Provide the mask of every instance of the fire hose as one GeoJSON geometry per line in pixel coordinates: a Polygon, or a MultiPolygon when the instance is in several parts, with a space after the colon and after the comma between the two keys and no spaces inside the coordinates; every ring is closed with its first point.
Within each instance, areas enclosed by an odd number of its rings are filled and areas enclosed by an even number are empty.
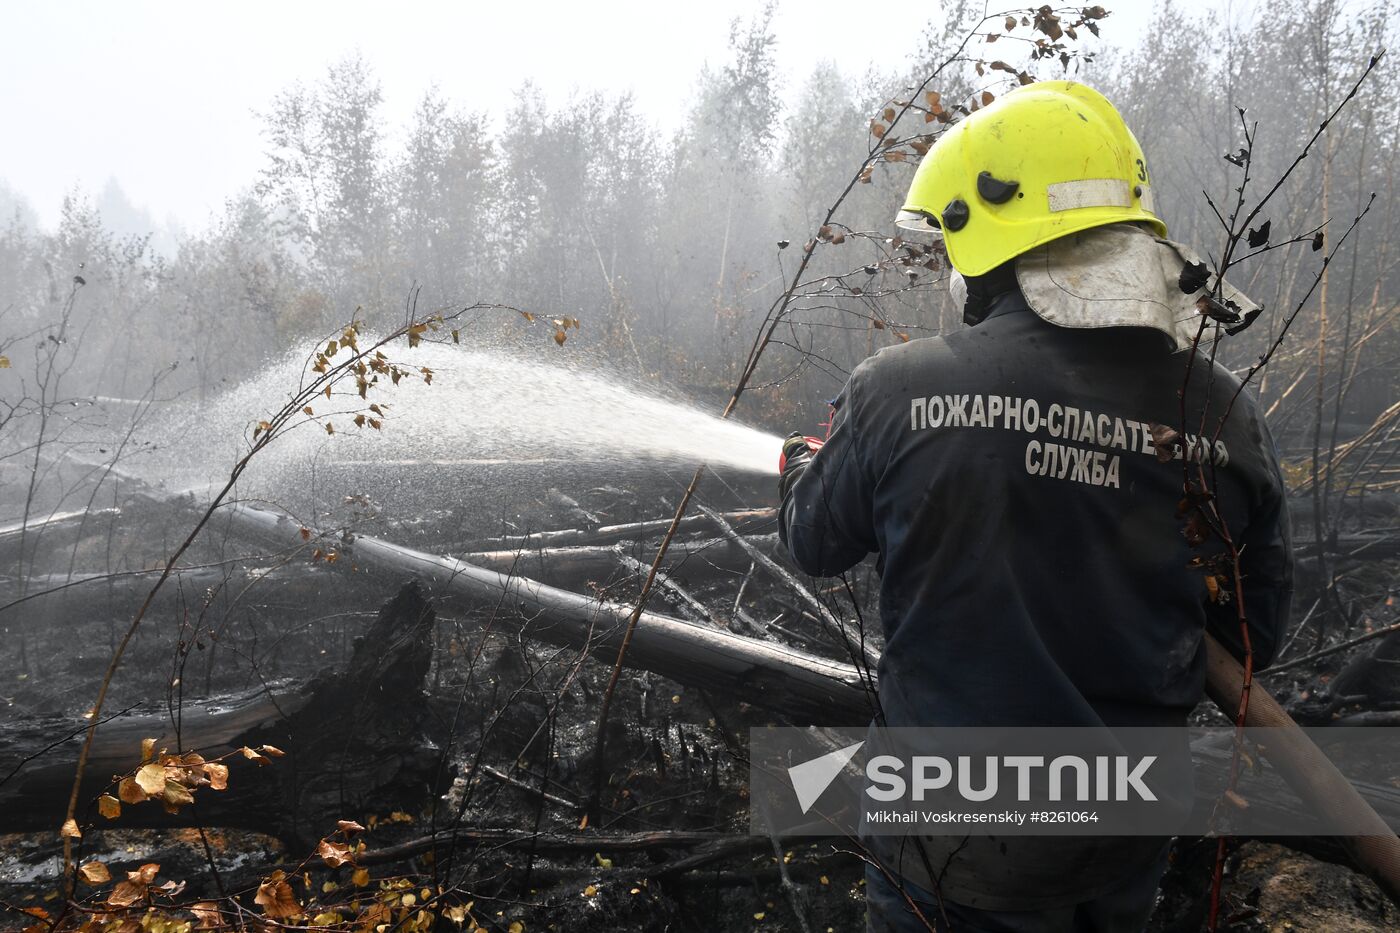
{"type": "MultiPolygon", "coordinates": [[[[1267,691],[1257,683],[1252,684],[1244,725],[1272,729],[1270,745],[1259,750],[1297,794],[1322,817],[1342,821],[1344,825],[1366,827],[1365,835],[1349,835],[1338,838],[1359,869],[1376,883],[1393,902],[1400,904],[1400,840],[1356,789],[1267,691]]],[[[1244,680],[1244,669],[1218,641],[1206,634],[1207,653],[1206,694],[1233,720],[1240,703],[1244,680]]]]}

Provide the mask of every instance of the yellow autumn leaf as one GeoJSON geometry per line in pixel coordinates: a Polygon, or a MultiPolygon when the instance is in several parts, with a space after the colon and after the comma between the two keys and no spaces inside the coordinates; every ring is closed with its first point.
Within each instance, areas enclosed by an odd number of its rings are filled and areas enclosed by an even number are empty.
{"type": "Polygon", "coordinates": [[[585,887],[582,895],[590,898],[596,896],[598,889],[596,885],[590,884],[585,887]]]}
{"type": "Polygon", "coordinates": [[[368,885],[370,880],[370,873],[368,869],[363,867],[355,870],[352,875],[352,883],[357,887],[364,887],[368,885]]]}
{"type": "MultiPolygon", "coordinates": [[[[258,751],[246,746],[240,748],[240,753],[247,759],[253,761],[259,765],[265,765],[270,763],[269,759],[258,751]]],[[[320,555],[319,549],[313,556],[320,555]]]]}
{"type": "Polygon", "coordinates": [[[149,762],[137,770],[135,777],[135,783],[149,796],[158,796],[164,792],[166,782],[164,765],[154,762],[149,762]]]}
{"type": "MultiPolygon", "coordinates": [[[[152,737],[143,738],[141,745],[142,751],[142,763],[153,761],[155,757],[155,747],[156,739],[152,737]]],[[[267,422],[262,422],[262,425],[267,426],[267,422]]]]}
{"type": "Polygon", "coordinates": [[[60,833],[62,837],[68,838],[81,839],[82,835],[78,827],[75,819],[69,818],[63,823],[60,833]]]}
{"type": "Polygon", "coordinates": [[[176,781],[166,780],[162,793],[163,801],[168,807],[175,808],[193,803],[194,799],[188,788],[176,781]]]}
{"type": "Polygon", "coordinates": [[[105,883],[111,880],[110,872],[106,865],[96,860],[82,865],[78,870],[81,878],[87,883],[93,885],[105,883]]]}
{"type": "Polygon", "coordinates": [[[508,928],[508,933],[524,933],[525,929],[523,922],[517,920],[511,922],[508,928]]]}
{"type": "Polygon", "coordinates": [[[149,799],[149,795],[132,777],[128,776],[119,781],[118,794],[121,802],[129,804],[136,804],[149,799]]]}
{"type": "Polygon", "coordinates": [[[105,818],[110,820],[118,818],[121,812],[121,804],[119,800],[109,794],[103,794],[97,799],[98,810],[99,814],[105,818]]]}
{"type": "Polygon", "coordinates": [[[8,357],[4,355],[0,355],[0,369],[7,369],[11,367],[11,363],[8,357]]]}

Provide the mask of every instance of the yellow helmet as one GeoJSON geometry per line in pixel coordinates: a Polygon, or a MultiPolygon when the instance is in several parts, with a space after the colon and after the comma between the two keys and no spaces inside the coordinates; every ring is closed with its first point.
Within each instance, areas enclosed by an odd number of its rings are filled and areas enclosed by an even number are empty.
{"type": "Polygon", "coordinates": [[[1087,85],[1069,81],[1048,81],[1020,87],[949,127],[921,160],[896,223],[903,228],[937,231],[942,237],[952,266],[965,276],[981,275],[1022,253],[1055,239],[1093,227],[1120,222],[1147,222],[1159,236],[1167,236],[1166,225],[1154,214],[1150,178],[1140,145],[1110,102],[1087,85]]]}

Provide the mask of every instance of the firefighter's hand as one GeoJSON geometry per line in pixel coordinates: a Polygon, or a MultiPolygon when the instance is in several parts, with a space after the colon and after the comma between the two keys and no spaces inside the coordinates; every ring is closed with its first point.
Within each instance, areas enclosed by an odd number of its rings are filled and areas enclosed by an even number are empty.
{"type": "Polygon", "coordinates": [[[779,461],[779,487],[780,495],[785,497],[789,488],[801,474],[815,453],[823,446],[821,439],[805,436],[799,432],[793,432],[784,441],[779,461]]]}

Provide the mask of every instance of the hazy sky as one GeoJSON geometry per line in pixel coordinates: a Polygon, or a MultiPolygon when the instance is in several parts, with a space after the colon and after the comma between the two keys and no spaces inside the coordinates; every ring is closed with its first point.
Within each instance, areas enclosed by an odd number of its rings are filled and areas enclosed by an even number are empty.
{"type": "MultiPolygon", "coordinates": [[[[573,88],[634,92],[641,110],[664,129],[676,127],[701,66],[723,61],[730,20],[758,10],[757,0],[709,0],[699,3],[624,0],[436,3],[287,0],[226,3],[141,0],[55,0],[6,6],[0,30],[0,180],[29,200],[46,226],[55,221],[63,194],[79,184],[95,198],[110,176],[158,222],[202,228],[226,197],[252,182],[261,163],[262,141],[255,112],[292,81],[317,81],[327,64],[358,48],[383,84],[385,117],[394,125],[404,121],[423,92],[434,81],[457,104],[499,113],[523,81],[532,80],[552,103],[564,100],[573,88]]],[[[795,91],[814,62],[829,58],[850,74],[862,74],[870,63],[905,61],[926,24],[910,14],[921,6],[936,15],[938,4],[880,4],[830,0],[779,0],[774,24],[787,93],[795,91]]],[[[1103,5],[1117,11],[1104,31],[1114,44],[1134,42],[1159,3],[1133,0],[1103,5]]],[[[1206,0],[1179,0],[1178,7],[1202,9],[1206,0]]]]}

